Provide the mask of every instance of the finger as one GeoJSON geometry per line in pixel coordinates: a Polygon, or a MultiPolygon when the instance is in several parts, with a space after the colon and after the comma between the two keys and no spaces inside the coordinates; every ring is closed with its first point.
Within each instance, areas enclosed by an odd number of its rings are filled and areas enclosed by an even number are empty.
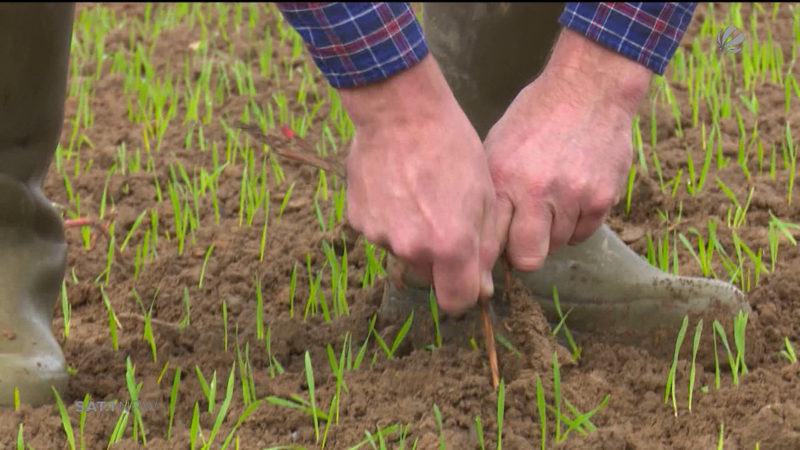
{"type": "Polygon", "coordinates": [[[512,202],[506,197],[501,195],[497,195],[493,210],[494,218],[494,230],[497,243],[500,249],[505,248],[508,241],[509,228],[512,218],[514,210],[512,202]]]}
{"type": "Polygon", "coordinates": [[[548,254],[554,254],[569,242],[574,234],[579,214],[578,208],[562,208],[554,215],[554,219],[551,227],[548,254]]]}
{"type": "Polygon", "coordinates": [[[530,272],[540,268],[548,253],[551,227],[553,218],[551,208],[544,206],[532,206],[528,205],[524,208],[518,208],[513,217],[509,229],[507,251],[513,266],[517,269],[524,272],[530,272]]]}
{"type": "Polygon", "coordinates": [[[433,265],[433,282],[439,306],[447,313],[457,315],[463,313],[477,302],[480,291],[480,279],[478,242],[476,238],[468,251],[462,252],[460,256],[455,256],[435,259],[433,265]]]}
{"type": "Polygon", "coordinates": [[[575,229],[575,231],[569,241],[569,245],[576,245],[584,241],[594,234],[603,223],[605,218],[605,213],[601,214],[581,215],[578,220],[575,229]]]}
{"type": "Polygon", "coordinates": [[[500,252],[500,245],[495,228],[495,222],[494,199],[489,197],[485,203],[482,225],[480,233],[479,253],[480,287],[480,298],[485,299],[490,298],[494,293],[492,270],[500,252]]]}

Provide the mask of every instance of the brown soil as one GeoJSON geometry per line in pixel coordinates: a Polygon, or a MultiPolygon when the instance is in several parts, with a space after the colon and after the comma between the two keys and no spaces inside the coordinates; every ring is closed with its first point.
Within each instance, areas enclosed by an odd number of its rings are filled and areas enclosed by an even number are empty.
{"type": "MultiPolygon", "coordinates": [[[[289,315],[289,286],[293,265],[298,264],[295,309],[301,311],[309,294],[305,264],[308,253],[314,274],[323,266],[322,241],[341,241],[339,230],[321,233],[312,207],[318,171],[283,160],[286,181],[278,184],[269,172],[270,218],[264,261],[258,262],[263,215],[250,226],[239,226],[239,190],[243,165],[240,159],[219,178],[220,223],[216,226],[210,199],[201,202],[201,226],[182,256],[163,232],[174,228],[169,199],[158,204],[152,174],[143,172],[111,176],[107,194],[115,206],[115,239],[120,244],[141,212],[152,208],[160,213],[158,255],[134,278],[135,246],[143,241],[143,231],[135,232],[125,252],[117,252],[106,291],[122,325],[118,352],[112,348],[104,303],[95,279],[106,267],[106,243],[101,237],[90,251],[83,247],[77,229],[66,232],[70,245],[66,291],[73,307],[70,339],[64,339],[60,304],[54,311],[53,331],[61,342],[69,365],[75,370],[64,398],[77,434],[79,415],[73,403],[88,393],[96,400],[128,399],[124,366],[129,355],[142,385],[140,399],[160,402],[157,409],[144,415],[148,444],[155,448],[185,448],[188,442],[193,408],[199,402],[201,424],[206,438],[214,423],[194,370],[198,365],[207,379],[217,371],[217,405],[224,399],[224,385],[236,356],[236,328],[241,349],[248,343],[257,397],[308,395],[303,357],[307,349],[313,362],[318,403],[325,412],[337,385],[329,367],[326,346],[330,344],[338,357],[346,331],[359,346],[367,336],[370,319],[380,308],[383,280],[367,291],[359,289],[366,259],[361,238],[349,234],[336,253],[347,247],[350,265],[348,299],[351,314],[324,322],[319,314],[307,320],[289,315]],[[271,350],[286,372],[272,379],[265,345],[256,339],[254,277],[258,276],[263,292],[265,325],[271,328],[271,350]],[[143,324],[134,289],[147,307],[152,299],[157,363],[142,336],[143,324]],[[183,370],[170,443],[166,441],[171,381],[178,366],[183,370]],[[176,325],[184,315],[183,288],[191,299],[191,326],[179,331],[176,325]],[[297,183],[281,222],[274,219],[290,184],[297,183]],[[207,248],[215,246],[206,268],[202,288],[197,287],[207,248]],[[228,349],[224,349],[223,300],[227,307],[228,349]],[[166,361],[170,362],[162,381],[156,382],[166,361]]],[[[785,337],[800,343],[799,249],[783,241],[778,266],[747,294],[754,311],[747,328],[747,375],[734,387],[726,370],[720,390],[715,390],[710,348],[701,348],[692,412],[686,410],[690,344],[685,343],[678,370],[678,417],[662,399],[671,360],[640,347],[608,342],[594,335],[581,335],[582,355],[576,362],[552,336],[540,308],[522,288],[510,295],[511,318],[504,333],[520,352],[521,357],[500,347],[500,366],[506,385],[503,443],[510,450],[539,446],[536,377],[542,380],[549,404],[553,402],[552,355],[558,348],[564,396],[581,411],[591,410],[610,394],[609,404],[591,419],[597,430],[582,437],[573,432],[560,448],[698,449],[715,447],[723,423],[725,448],[800,449],[800,366],[777,358],[785,337]]],[[[362,369],[345,373],[340,417],[328,436],[327,448],[346,448],[365,440],[365,432],[395,424],[408,424],[409,443],[419,437],[418,449],[437,448],[439,439],[433,404],[440,408],[447,448],[476,448],[475,416],[481,416],[488,448],[496,442],[496,396],[491,387],[481,336],[474,336],[481,351],[471,350],[464,342],[448,342],[436,351],[402,346],[394,360],[387,360],[372,338],[362,369]]],[[[732,162],[719,171],[714,165],[701,195],[693,197],[681,186],[675,198],[661,193],[655,172],[637,176],[629,218],[623,205],[616,206],[608,222],[641,255],[648,249],[645,231],[662,238],[666,229],[656,210],[666,211],[673,220],[682,208],[680,231],[693,226],[705,234],[709,217],[720,217],[719,233],[726,248],[733,249],[724,221],[729,201],[712,179],[717,175],[743,202],[751,186],[756,189],[746,222],[736,233],[753,248],[763,248],[768,260],[768,211],[789,222],[800,215],[800,203],[786,204],[787,171],[780,165],[775,180],[754,170],[749,181],[736,163],[738,133],[735,117],[722,120],[723,149],[732,162]]],[[[85,215],[97,215],[106,176],[121,142],[130,150],[143,147],[141,125],[128,121],[121,75],[109,75],[107,68],[94,86],[94,125],[85,132],[95,148],[83,147],[82,162],[94,159],[90,169],[71,179],[85,215]]],[[[312,418],[306,413],[264,402],[237,430],[242,449],[289,445],[316,447],[312,418]]],[[[673,87],[682,109],[684,137],[676,137],[673,117],[665,106],[657,108],[659,158],[667,181],[686,165],[686,147],[701,165],[700,127],[693,127],[685,88],[673,87]]],[[[13,447],[19,423],[24,423],[25,440],[36,448],[63,448],[66,443],[56,405],[0,412],[0,448],[13,447]]],[[[185,127],[179,125],[185,111],[183,103],[159,153],[152,152],[158,181],[166,187],[170,165],[179,160],[188,169],[211,166],[211,152],[184,148],[185,127]]],[[[786,122],[800,123],[798,111],[784,112],[783,89],[765,82],[756,89],[760,106],[759,131],[765,149],[781,142],[786,122]]],[[[163,32],[152,52],[156,71],[170,67],[183,83],[183,57],[190,57],[201,30],[180,26],[163,32]]],[[[204,137],[224,150],[226,134],[217,117],[235,124],[248,100],[235,94],[213,108],[214,120],[203,128],[204,137]]],[[[89,413],[84,437],[87,448],[105,448],[118,415],[89,413]]],[[[788,58],[791,53],[791,11],[783,6],[771,30],[788,58]]],[[[228,27],[235,55],[258,68],[252,53],[264,40],[248,41],[244,29],[238,32],[228,27]]],[[[215,443],[219,446],[244,410],[238,372],[231,408],[215,443]]],[[[68,204],[62,176],[52,167],[45,183],[46,193],[55,203],[68,204]]],[[[275,83],[253,71],[258,104],[271,103],[275,83]]],[[[331,108],[325,103],[304,139],[313,144],[322,141],[321,123],[331,108]]],[[[75,97],[68,98],[62,143],[67,146],[78,104],[75,97]]],[[[217,36],[211,39],[216,65],[230,64],[227,42],[217,36]]],[[[144,17],[144,5],[106,5],[121,18],[144,17]]],[[[113,32],[105,46],[109,53],[128,46],[128,27],[113,32]]],[[[690,254],[679,244],[681,274],[701,275],[690,254]]],[[[755,119],[738,99],[741,80],[735,77],[733,91],[750,137],[755,119]]],[[[641,110],[646,155],[650,155],[649,102],[641,110]]],[[[400,324],[382,320],[378,332],[390,343],[400,324]]],[[[683,45],[688,50],[706,10],[701,6],[683,45]]],[[[284,76],[281,89],[295,99],[300,77],[290,82],[284,76]]],[[[275,59],[291,54],[291,41],[275,48],[275,59]]],[[[276,18],[262,13],[255,29],[262,30],[276,18]]],[[[129,426],[120,448],[135,448],[129,426]]],[[[78,69],[78,77],[92,76],[94,62],[78,69]]],[[[189,59],[191,73],[199,77],[200,59],[189,59]]],[[[272,130],[275,145],[287,145],[277,130],[272,130]]],[[[329,274],[320,283],[330,299],[329,274]]],[[[319,74],[315,79],[324,97],[325,81],[319,74]]],[[[267,157],[256,150],[256,167],[267,157]]],[[[553,443],[552,415],[547,442],[553,443]]],[[[700,118],[708,121],[708,111],[702,106],[700,118]]],[[[742,16],[749,17],[750,5],[743,6],[742,16]]],[[[340,184],[329,177],[330,189],[340,184]]],[[[331,206],[322,204],[325,218],[331,206]]],[[[97,5],[80,5],[79,12],[97,5]]],[[[303,110],[290,99],[294,111],[303,110]]]]}

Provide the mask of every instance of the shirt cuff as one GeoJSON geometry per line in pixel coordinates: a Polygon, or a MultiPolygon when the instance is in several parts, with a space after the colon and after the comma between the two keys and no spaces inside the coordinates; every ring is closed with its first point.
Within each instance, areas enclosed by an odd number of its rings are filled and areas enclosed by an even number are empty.
{"type": "Polygon", "coordinates": [[[383,80],[411,67],[423,59],[429,51],[419,23],[409,3],[393,3],[389,2],[373,3],[328,2],[324,3],[275,3],[286,19],[302,37],[314,61],[333,87],[342,88],[364,85],[383,80]]]}
{"type": "Polygon", "coordinates": [[[662,75],[673,56],[690,22],[696,7],[696,3],[663,2],[659,3],[593,3],[571,2],[566,4],[564,11],[558,20],[560,24],[578,33],[645,66],[657,74],[662,75]]]}

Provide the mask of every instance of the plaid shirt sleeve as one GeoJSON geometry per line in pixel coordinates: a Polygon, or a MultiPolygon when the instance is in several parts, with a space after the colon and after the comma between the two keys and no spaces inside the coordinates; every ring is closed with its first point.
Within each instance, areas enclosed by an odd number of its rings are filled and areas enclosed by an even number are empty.
{"type": "Polygon", "coordinates": [[[308,3],[275,3],[286,19],[302,37],[314,61],[333,87],[338,88],[358,86],[382,80],[402,71],[418,63],[429,51],[420,25],[409,3],[382,2],[378,3],[358,3],[342,2],[308,3]]]}
{"type": "Polygon", "coordinates": [[[562,25],[647,67],[657,74],[662,75],[675,52],[690,22],[697,3],[660,2],[624,3],[595,3],[569,2],[558,20],[562,25]]]}

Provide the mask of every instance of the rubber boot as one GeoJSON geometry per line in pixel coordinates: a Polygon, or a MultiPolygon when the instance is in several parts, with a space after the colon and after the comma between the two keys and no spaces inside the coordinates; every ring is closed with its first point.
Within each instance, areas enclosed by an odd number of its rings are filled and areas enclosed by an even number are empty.
{"type": "Polygon", "coordinates": [[[15,388],[19,390],[20,401],[34,406],[54,401],[51,385],[61,392],[66,388],[67,374],[63,353],[51,331],[52,316],[65,270],[66,246],[61,218],[42,193],[41,185],[57,144],[62,126],[70,41],[74,9],[73,4],[0,4],[0,406],[13,405],[15,388]]]}
{"type": "MultiPolygon", "coordinates": [[[[635,339],[659,329],[677,330],[685,314],[726,318],[741,310],[750,311],[744,295],[732,285],[709,279],[671,276],[653,267],[632,251],[607,226],[602,226],[587,241],[575,246],[568,246],[547,258],[539,270],[529,273],[514,272],[540,303],[549,320],[556,324],[559,320],[552,298],[553,286],[557,286],[562,312],[571,310],[568,321],[571,329],[587,331],[615,330],[635,339]]],[[[482,138],[501,116],[518,92],[541,72],[560,29],[557,19],[563,9],[563,4],[483,3],[424,3],[423,8],[423,26],[428,43],[458,101],[482,138]]],[[[395,320],[407,317],[409,310],[427,309],[429,289],[406,274],[394,274],[394,279],[402,279],[403,283],[387,283],[381,313],[395,320]]],[[[495,268],[495,298],[491,305],[497,309],[503,290],[503,270],[499,263],[495,268]]],[[[476,312],[472,312],[459,320],[473,336],[479,327],[476,312]]],[[[398,264],[390,259],[390,266],[397,270],[398,264]]]]}

